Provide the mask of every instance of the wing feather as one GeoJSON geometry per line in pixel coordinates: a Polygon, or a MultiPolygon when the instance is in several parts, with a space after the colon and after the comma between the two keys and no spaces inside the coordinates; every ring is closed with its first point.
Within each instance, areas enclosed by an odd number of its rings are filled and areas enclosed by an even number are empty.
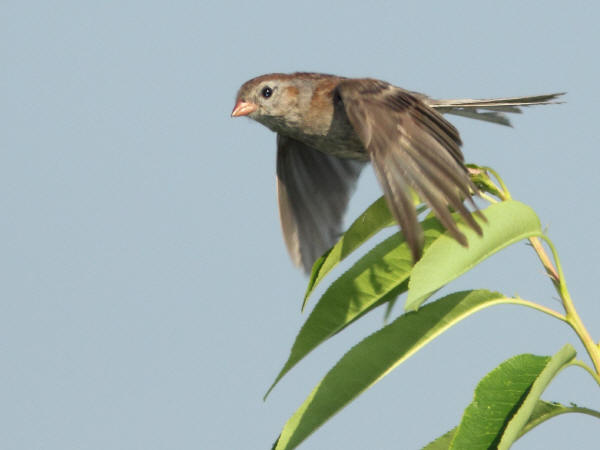
{"type": "Polygon", "coordinates": [[[450,208],[458,211],[468,225],[481,234],[481,229],[463,202],[466,197],[475,208],[471,195],[478,190],[469,179],[460,148],[461,142],[457,129],[420,98],[406,91],[377,80],[361,79],[357,80],[344,80],[337,88],[349,121],[369,154],[391,210],[402,228],[415,260],[419,258],[422,246],[422,231],[418,222],[414,206],[410,200],[409,188],[413,188],[429,206],[454,238],[462,244],[467,245],[465,236],[458,228],[451,214],[450,208]]]}
{"type": "Polygon", "coordinates": [[[298,141],[278,134],[277,141],[277,186],[280,220],[287,249],[293,262],[309,273],[315,260],[331,247],[337,240],[342,230],[342,219],[351,195],[364,163],[325,154],[298,141]]]}

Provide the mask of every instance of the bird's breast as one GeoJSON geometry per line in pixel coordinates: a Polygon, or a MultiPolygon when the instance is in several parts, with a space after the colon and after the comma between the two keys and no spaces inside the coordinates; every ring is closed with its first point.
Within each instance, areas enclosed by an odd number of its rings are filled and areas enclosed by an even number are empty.
{"type": "Polygon", "coordinates": [[[368,155],[363,145],[358,139],[353,130],[351,130],[347,133],[342,133],[336,132],[323,135],[302,135],[297,138],[309,146],[327,154],[342,158],[364,160],[369,160],[368,155]]]}
{"type": "Polygon", "coordinates": [[[343,105],[335,105],[331,102],[326,114],[322,114],[317,118],[310,117],[301,124],[298,128],[291,130],[294,138],[301,141],[307,145],[322,152],[342,158],[365,160],[369,160],[368,154],[349,121],[344,110],[343,105]]]}

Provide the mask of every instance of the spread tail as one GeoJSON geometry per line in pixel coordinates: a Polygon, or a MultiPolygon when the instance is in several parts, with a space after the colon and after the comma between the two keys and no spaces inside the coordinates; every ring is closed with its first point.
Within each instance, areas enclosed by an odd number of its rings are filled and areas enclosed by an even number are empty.
{"type": "Polygon", "coordinates": [[[489,99],[460,99],[440,100],[428,99],[428,104],[442,113],[447,113],[490,122],[508,126],[511,126],[510,119],[503,113],[521,113],[520,107],[547,104],[556,104],[561,102],[556,100],[565,93],[558,93],[532,96],[489,99]]]}

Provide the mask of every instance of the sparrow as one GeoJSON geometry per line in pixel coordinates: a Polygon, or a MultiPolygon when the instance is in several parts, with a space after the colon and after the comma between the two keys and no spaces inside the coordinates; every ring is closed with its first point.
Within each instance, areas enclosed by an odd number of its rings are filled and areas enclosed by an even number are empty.
{"type": "Polygon", "coordinates": [[[511,125],[504,112],[519,114],[521,106],[553,103],[562,93],[510,98],[437,100],[420,93],[409,91],[377,79],[367,78],[356,79],[324,74],[299,72],[290,74],[275,73],[259,76],[244,83],[238,91],[232,117],[247,116],[277,133],[277,192],[281,225],[286,246],[292,261],[309,273],[314,262],[335,243],[341,232],[343,215],[362,169],[370,161],[384,193],[388,207],[399,224],[415,262],[420,258],[423,244],[423,234],[411,196],[411,189],[428,205],[452,237],[466,247],[467,239],[454,222],[451,210],[458,212],[468,226],[481,235],[482,229],[464,203],[465,199],[477,211],[473,198],[479,192],[470,179],[460,147],[462,143],[457,129],[443,117],[443,112],[505,125],[511,125]]]}

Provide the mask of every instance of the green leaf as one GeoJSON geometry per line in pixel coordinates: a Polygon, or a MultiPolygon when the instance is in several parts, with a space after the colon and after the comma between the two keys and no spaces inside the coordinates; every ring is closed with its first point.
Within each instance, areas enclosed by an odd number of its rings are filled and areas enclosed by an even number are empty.
{"type": "MultiPolygon", "coordinates": [[[[557,403],[538,400],[525,427],[519,432],[519,438],[535,427],[548,420],[559,415],[567,413],[581,413],[595,417],[600,419],[600,412],[586,408],[575,406],[567,406],[557,403]]],[[[426,446],[421,450],[448,450],[457,430],[457,426],[426,446]]]]}
{"type": "Polygon", "coordinates": [[[393,225],[395,222],[388,208],[384,197],[382,196],[368,207],[352,224],[335,245],[324,255],[315,262],[312,269],[304,299],[304,305],[312,291],[331,270],[358,247],[371,237],[384,228],[393,225]]]}
{"type": "Polygon", "coordinates": [[[555,376],[574,359],[576,355],[576,351],[571,345],[567,344],[560,351],[555,354],[537,377],[533,384],[527,393],[525,398],[521,399],[521,403],[518,410],[511,419],[503,433],[498,449],[508,449],[512,444],[520,435],[521,430],[525,427],[542,393],[550,383],[555,376]]]}
{"type": "Polygon", "coordinates": [[[504,362],[485,376],[476,387],[473,401],[466,409],[450,448],[455,449],[483,449],[496,448],[507,422],[520,404],[521,399],[525,396],[535,380],[550,360],[550,357],[545,357],[526,354],[516,356],[504,362]]]}
{"type": "Polygon", "coordinates": [[[421,450],[447,450],[449,449],[457,429],[457,426],[427,445],[421,450]]]}
{"type": "MultiPolygon", "coordinates": [[[[325,254],[314,263],[311,272],[302,307],[303,310],[308,299],[314,289],[332,269],[366,241],[383,229],[396,224],[396,222],[389,210],[385,198],[382,196],[368,207],[352,224],[335,245],[325,254]]],[[[413,194],[413,203],[417,206],[420,202],[417,196],[413,194]]],[[[416,210],[419,214],[427,208],[421,207],[416,210]]]]}
{"type": "Polygon", "coordinates": [[[283,428],[276,450],[290,449],[294,448],[332,416],[388,373],[446,330],[468,316],[479,310],[496,304],[511,303],[511,299],[505,298],[500,294],[483,290],[454,293],[424,307],[417,312],[407,313],[368,337],[354,347],[331,369],[287,422],[283,428]]]}
{"type": "Polygon", "coordinates": [[[465,248],[446,233],[442,235],[424,251],[423,257],[415,265],[411,274],[408,296],[404,309],[408,311],[418,309],[421,304],[435,292],[446,284],[464,273],[491,255],[511,244],[526,238],[543,234],[538,217],[531,208],[517,201],[506,201],[489,206],[484,212],[487,222],[475,216],[483,230],[483,236],[479,236],[472,229],[461,223],[458,226],[468,239],[469,247],[465,248]]]}
{"type": "Polygon", "coordinates": [[[519,436],[519,432],[526,424],[542,392],[559,370],[575,357],[575,350],[568,344],[552,358],[528,354],[518,355],[506,361],[486,375],[476,387],[473,401],[466,409],[451,445],[450,449],[470,449],[507,448],[519,436]]]}
{"type": "Polygon", "coordinates": [[[567,406],[554,402],[549,402],[538,400],[527,423],[520,432],[519,437],[525,434],[535,427],[548,420],[559,415],[567,413],[579,413],[588,415],[600,419],[600,412],[587,408],[574,405],[567,406]]]}
{"type": "MultiPolygon", "coordinates": [[[[396,233],[379,244],[360,259],[346,272],[331,284],[318,302],[302,327],[294,343],[286,363],[265,395],[265,398],[278,382],[287,372],[313,349],[376,306],[387,300],[395,298],[407,289],[407,281],[413,264],[410,250],[401,233],[396,233]]],[[[425,246],[430,245],[443,231],[443,227],[436,218],[426,220],[422,223],[425,239],[425,246]]]]}

